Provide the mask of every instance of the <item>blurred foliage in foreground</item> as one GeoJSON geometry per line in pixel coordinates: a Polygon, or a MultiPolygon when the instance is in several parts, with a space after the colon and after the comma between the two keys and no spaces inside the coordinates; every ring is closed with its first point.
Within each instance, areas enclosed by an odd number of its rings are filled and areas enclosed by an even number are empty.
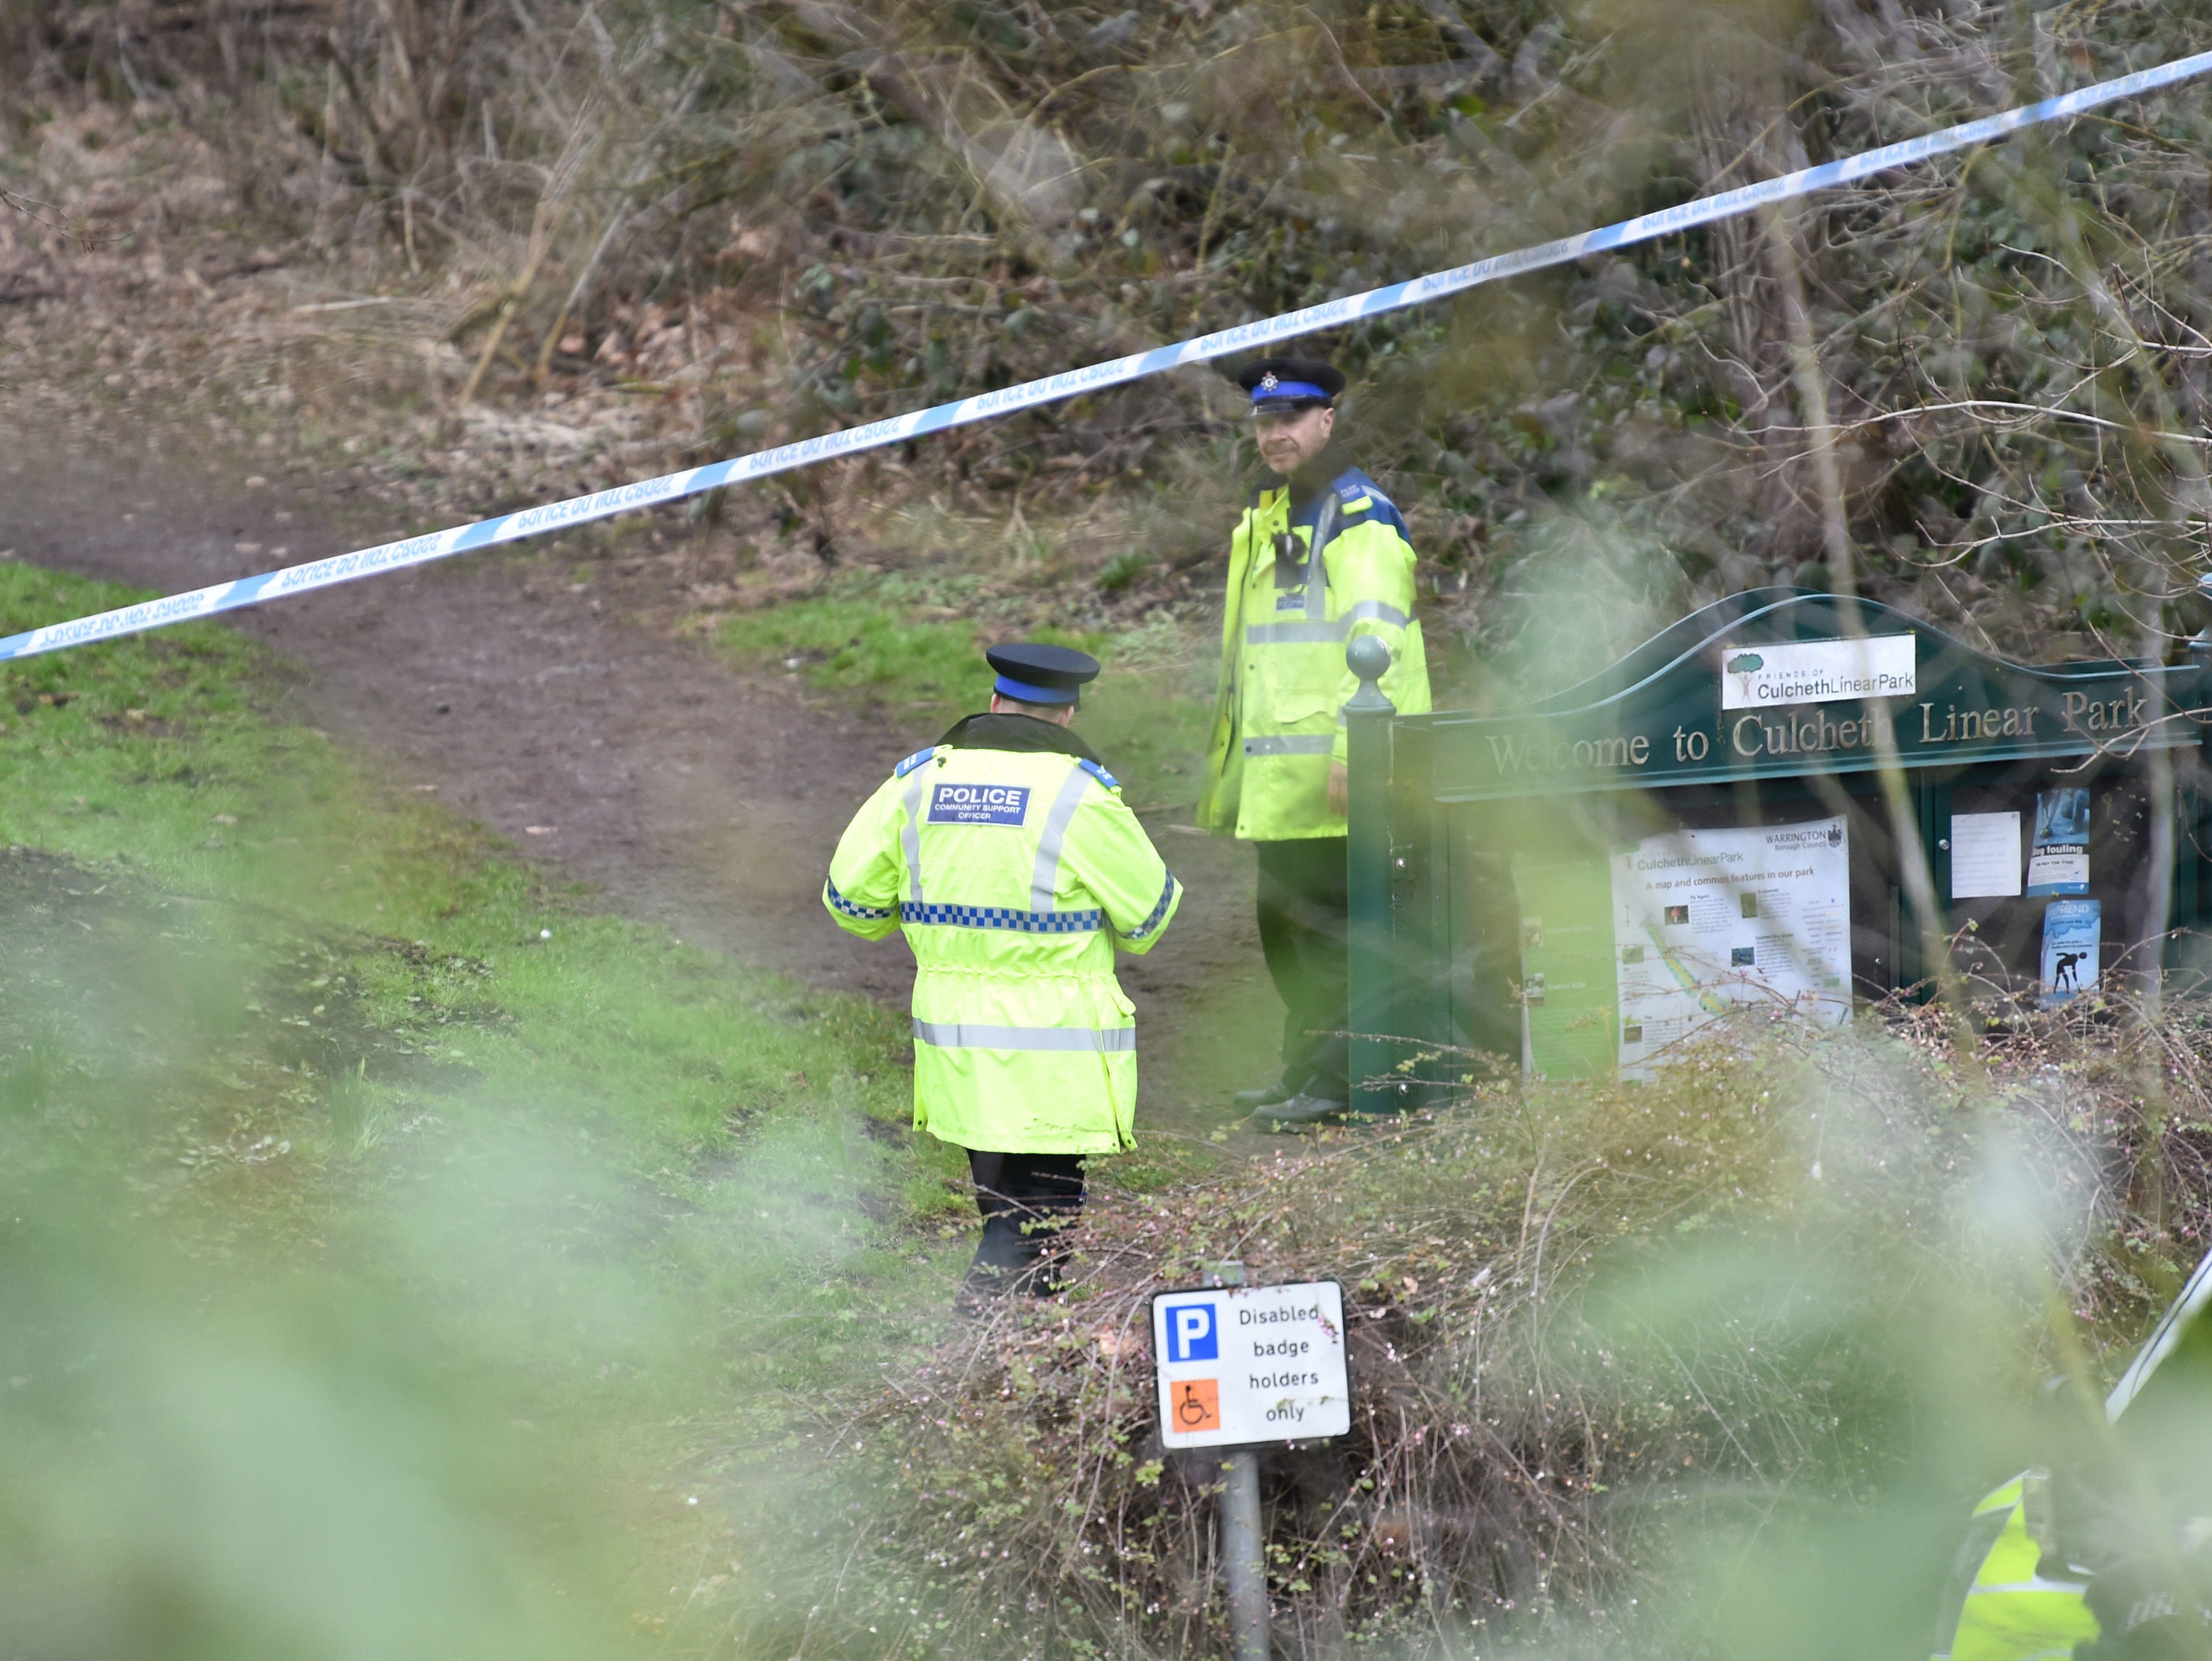
{"type": "MultiPolygon", "coordinates": [[[[1463,261],[1954,122],[2204,47],[2196,8],[1756,3],[1203,1],[1116,10],[1045,1],[793,0],[706,8],[665,0],[504,8],[319,0],[258,17],[192,0],[157,11],[18,0],[0,26],[0,94],[16,185],[100,239],[100,259],[154,255],[195,213],[277,241],[287,270],[326,266],[390,307],[297,306],[245,329],[216,419],[283,429],[318,399],[325,429],[375,376],[358,362],[312,374],[318,329],[377,330],[391,386],[476,408],[465,465],[492,469],[504,443],[545,452],[530,492],[644,470],[654,456],[592,439],[661,411],[666,443],[720,454],[915,407],[1463,261]],[[163,134],[189,135],[216,179],[149,197],[163,134]],[[78,120],[91,88],[131,120],[78,120]],[[130,168],[101,157],[146,137],[130,168]]],[[[1410,511],[1434,592],[1431,627],[1474,640],[1508,679],[1572,678],[1700,599],[1775,579],[1829,581],[1847,557],[1868,587],[2024,654],[2157,652],[2203,622],[2189,593],[2211,504],[2196,437],[2212,425],[2203,91],[2187,86],[2000,146],[1315,339],[1352,369],[1358,448],[1410,511]]],[[[1253,464],[1235,445],[1237,399],[1212,371],[1193,370],[780,481],[732,514],[763,557],[796,540],[819,558],[1021,564],[1037,539],[1065,549],[1025,577],[1126,611],[1195,603],[1253,464]],[[886,506],[931,501],[968,527],[957,545],[878,546],[886,506]]],[[[63,272],[64,229],[9,219],[26,314],[83,325],[63,272]]],[[[142,352],[110,343],[94,367],[131,385],[142,352]]],[[[208,260],[201,299],[253,278],[208,260]]]]}
{"type": "MultiPolygon", "coordinates": [[[[419,797],[394,799],[316,734],[262,713],[281,672],[232,635],[194,625],[130,642],[26,661],[0,677],[0,1611],[9,1652],[46,1658],[603,1654],[664,1637],[702,1578],[742,1556],[746,1471],[809,1465],[806,1419],[823,1400],[933,1334],[963,1245],[939,1238],[951,1166],[935,1147],[910,1148],[896,1030],[874,1008],[726,969],[654,929],[586,914],[419,797]]],[[[14,629],[125,602],[123,591],[0,563],[0,626],[14,629]]]]}
{"type": "Polygon", "coordinates": [[[1923,1657],[1968,1507],[2008,1475],[2085,1440],[2039,1390],[2081,1332],[2112,1372],[2191,1267],[2212,1216],[2212,1011],[2189,1007],[2152,1043],[2101,1010],[2015,1025],[1984,1067],[1960,1064],[1939,1020],[1899,1009],[1829,1036],[1753,1023],[1716,1036],[1650,1086],[1481,1086],[1458,1105],[1387,1132],[1358,1132],[1171,1194],[1121,1197],[1086,1219],[1078,1294],[945,1346],[853,1419],[834,1568],[810,1540],[773,1562],[779,1599],[732,1585],[749,1653],[1202,1655],[1226,1651],[1205,1458],[1162,1454],[1154,1433],[1147,1298],[1234,1254],[1262,1281],[1335,1277],[1345,1285],[1355,1384],[1354,1433],[1337,1445],[1265,1455],[1271,1585],[1285,1652],[1320,1658],[1368,1644],[1413,1654],[1923,1657]],[[2149,1125],[2139,1106],[2145,1066],[2169,1074],[2171,1115],[2149,1125]],[[793,1585],[808,1585],[809,1618],[793,1620],[793,1585]]]}

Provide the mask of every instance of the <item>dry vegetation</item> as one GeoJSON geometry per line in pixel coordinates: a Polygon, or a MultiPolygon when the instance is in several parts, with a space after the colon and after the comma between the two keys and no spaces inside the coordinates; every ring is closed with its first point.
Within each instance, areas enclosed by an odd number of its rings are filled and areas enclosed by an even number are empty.
{"type": "MultiPolygon", "coordinates": [[[[62,6],[15,0],[0,63],[12,212],[0,214],[0,326],[8,382],[48,414],[195,410],[218,442],[263,443],[329,469],[352,461],[417,516],[477,511],[893,412],[1412,274],[1941,125],[2203,46],[2188,15],[2110,3],[2026,15],[1993,5],[1707,9],[1626,3],[1565,9],[1422,0],[1337,9],[1209,0],[1119,11],[1054,3],[428,4],[404,0],[62,6]]],[[[2024,654],[2156,648],[2201,624],[2185,569],[2203,543],[2207,340],[2203,99],[2188,88],[1990,152],[1821,197],[1792,220],[1747,220],[1322,339],[1354,372],[1360,448],[1410,511],[1436,593],[1431,623],[1505,666],[1602,653],[1697,599],[1771,580],[1827,582],[1843,551],[1874,590],[2024,654]]],[[[1025,566],[1022,584],[1120,613],[1200,606],[1223,525],[1244,484],[1230,393],[1197,370],[781,482],[713,514],[711,575],[781,561],[764,599],[845,567],[940,562],[1025,566]]]]}
{"type": "Polygon", "coordinates": [[[962,1336],[836,1431],[848,1481],[806,1519],[823,1530],[768,1551],[758,1584],[727,1587],[723,1611],[742,1652],[1182,1656],[1222,1650],[1208,1459],[1162,1453],[1153,1427],[1147,1299],[1232,1256],[1265,1281],[1335,1277],[1345,1285],[1356,1390],[1353,1434],[1336,1445],[1270,1453],[1263,1468],[1278,1641],[1293,1656],[1334,1655],[1363,1642],[1484,1653],[1542,1640],[1550,1654],[1621,1643],[1625,1652],[1820,1653],[1815,1585],[1855,1571],[1888,1597],[1849,1628],[1856,1654],[1920,1640],[1975,1475],[2016,1467],[2039,1445],[2019,1406],[2061,1361],[2047,1324],[2051,1290],[2122,1359],[2212,1221],[2212,1009],[2172,1011],[2158,1042],[2111,1006],[2017,1021],[1980,1068],[1960,1068],[1942,1021],[1899,1007],[1838,1037],[1763,1022],[1717,1036],[1651,1086],[1483,1087],[1449,1110],[1292,1153],[1184,1192],[1112,1196],[1086,1218],[1075,1295],[962,1336]],[[1746,1567],[1796,1531],[1823,1537],[1830,1561],[1795,1584],[1795,1641],[1747,1649],[1723,1577],[1687,1573],[1707,1553],[1746,1567]],[[2168,1107],[2154,1129],[2142,1110],[2146,1074],[2161,1076],[2168,1107]],[[1846,1533],[1872,1517],[1888,1536],[1876,1547],[1846,1533]]]}

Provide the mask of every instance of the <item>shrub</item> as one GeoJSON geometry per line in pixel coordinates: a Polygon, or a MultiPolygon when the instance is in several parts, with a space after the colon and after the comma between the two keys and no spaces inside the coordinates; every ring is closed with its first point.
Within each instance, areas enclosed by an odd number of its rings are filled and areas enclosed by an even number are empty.
{"type": "Polygon", "coordinates": [[[1883,1585],[1887,1598],[1852,1615],[1860,1653],[1921,1639],[1961,1519],[1975,1494],[2022,1462],[2034,1380],[2052,1366],[2046,1277],[2122,1358],[2212,1201],[2200,1154],[2212,1037],[2203,1009],[2175,1012],[2156,1042],[2104,1014],[2039,1015],[2008,1030],[1974,1087],[1936,1020],[1895,1007],[1833,1037],[1763,1022],[1719,1031],[1652,1085],[1483,1086],[1446,1108],[1284,1151],[1172,1194],[1104,1193],[1085,1220],[1074,1291],[962,1330],[840,1429],[820,1538],[778,1558],[775,1581],[811,1613],[790,1628],[756,1596],[735,1617],[749,1646],[781,1653],[1212,1655],[1225,1643],[1211,1527],[1213,1461],[1161,1451],[1153,1425],[1147,1299],[1234,1256],[1261,1281],[1334,1277],[1345,1286],[1355,1398],[1353,1433],[1334,1446],[1275,1448],[1262,1463],[1277,1641],[1297,1656],[1386,1640],[1419,1651],[1534,1639],[1689,1650],[1754,1634],[1814,1654],[1844,1582],[1883,1585]],[[2154,1129],[2166,1181],[2162,1223],[2131,1205],[2131,1174],[2154,1129]],[[2140,1065],[2162,1050],[2176,1106],[2163,1128],[2146,1124],[2140,1065]],[[1746,1596],[1763,1565],[1797,1575],[1781,1633],[1770,1601],[1746,1596]]]}

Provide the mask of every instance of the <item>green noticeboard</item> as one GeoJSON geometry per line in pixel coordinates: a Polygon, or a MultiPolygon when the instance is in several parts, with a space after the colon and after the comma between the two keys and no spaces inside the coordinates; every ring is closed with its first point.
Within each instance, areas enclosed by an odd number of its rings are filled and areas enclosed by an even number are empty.
{"type": "Polygon", "coordinates": [[[1387,1108],[1419,1085],[1467,1071],[1467,1051],[1485,1050],[1552,1078],[1641,1071],[1711,1018],[1745,1003],[1776,1005],[1820,1022],[1849,1019],[1854,1002],[1923,984],[1929,974],[1903,873],[1915,851],[1930,873],[1942,934],[1960,938],[1960,966],[1982,984],[2063,1002],[2118,975],[2184,964],[2212,899],[2203,741],[2212,707],[2204,666],[2106,660],[2037,666],[2005,663],[1883,605],[1798,590],[1763,590],[1716,603],[1661,633],[1601,674],[1506,715],[1395,715],[1364,693],[1352,706],[1354,1069],[1370,1086],[1363,1104],[1387,1108]],[[2142,874],[2170,829],[2175,863],[2170,892],[2150,894],[2142,874]],[[1908,810],[1900,823],[1881,782],[1885,751],[1903,771],[1908,810]]]}

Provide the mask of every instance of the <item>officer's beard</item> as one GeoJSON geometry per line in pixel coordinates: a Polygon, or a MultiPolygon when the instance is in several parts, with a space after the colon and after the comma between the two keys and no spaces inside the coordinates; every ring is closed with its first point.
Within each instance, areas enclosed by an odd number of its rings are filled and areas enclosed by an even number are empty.
{"type": "Polygon", "coordinates": [[[1301,505],[1333,484],[1335,478],[1352,465],[1346,448],[1334,434],[1321,450],[1288,477],[1292,504],[1301,505]]]}

